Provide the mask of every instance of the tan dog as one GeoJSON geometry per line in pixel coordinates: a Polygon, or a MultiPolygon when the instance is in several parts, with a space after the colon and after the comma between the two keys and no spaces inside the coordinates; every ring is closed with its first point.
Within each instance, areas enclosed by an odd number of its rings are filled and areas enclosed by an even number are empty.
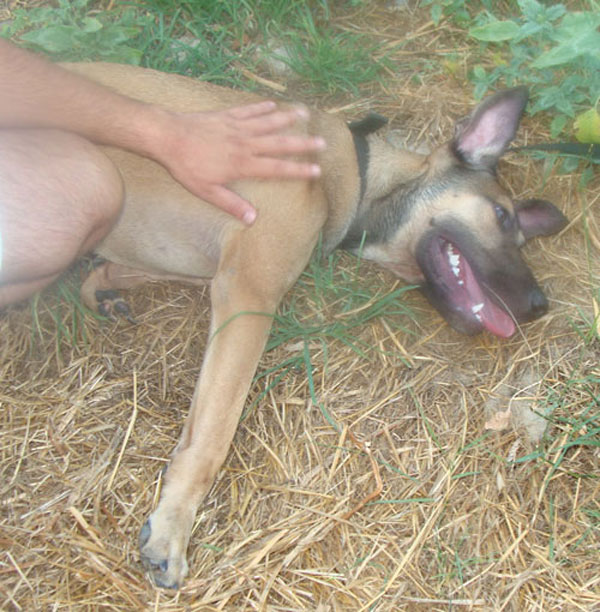
{"type": "MultiPolygon", "coordinates": [[[[120,150],[106,149],[124,177],[127,195],[124,216],[97,251],[109,261],[93,272],[81,291],[89,305],[109,307],[112,289],[127,287],[149,278],[173,278],[197,281],[211,277],[212,321],[208,346],[187,421],[165,477],[161,500],[140,534],[141,558],[157,586],[178,587],[187,573],[186,551],[196,512],[226,457],[278,304],[302,272],[322,232],[325,250],[343,247],[382,264],[409,281],[420,283],[433,304],[454,327],[469,334],[485,329],[499,336],[511,336],[518,322],[541,316],[548,303],[518,251],[528,237],[559,231],[567,221],[554,206],[541,200],[514,203],[495,178],[496,163],[514,136],[528,93],[522,88],[500,92],[479,105],[468,119],[458,123],[453,141],[424,156],[395,148],[371,131],[381,126],[379,119],[368,119],[349,127],[338,118],[314,110],[305,130],[324,136],[329,146],[319,159],[323,178],[313,181],[243,181],[233,187],[259,209],[258,220],[250,229],[187,192],[154,162],[120,150]]],[[[180,111],[200,111],[237,105],[256,100],[254,96],[179,77],[133,67],[106,64],[87,64],[68,67],[124,94],[180,111]]]]}

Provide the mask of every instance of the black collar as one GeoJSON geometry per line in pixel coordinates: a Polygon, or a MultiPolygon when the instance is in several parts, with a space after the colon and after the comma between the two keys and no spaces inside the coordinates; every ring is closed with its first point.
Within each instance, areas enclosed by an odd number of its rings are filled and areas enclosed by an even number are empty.
{"type": "Polygon", "coordinates": [[[369,145],[366,137],[363,133],[352,132],[353,139],[357,158],[358,167],[360,182],[360,192],[359,203],[362,202],[366,189],[367,183],[367,173],[369,158],[369,145]]]}
{"type": "Polygon", "coordinates": [[[360,195],[359,204],[362,200],[367,189],[367,174],[369,162],[369,144],[367,138],[368,135],[376,131],[387,124],[388,120],[384,117],[376,113],[369,113],[364,119],[349,123],[349,128],[352,133],[357,159],[360,182],[360,195]]]}

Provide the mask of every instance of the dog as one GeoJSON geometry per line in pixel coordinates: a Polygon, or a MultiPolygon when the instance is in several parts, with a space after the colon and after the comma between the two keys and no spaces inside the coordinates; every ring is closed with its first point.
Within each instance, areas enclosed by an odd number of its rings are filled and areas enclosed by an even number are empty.
{"type": "MultiPolygon", "coordinates": [[[[519,252],[524,242],[532,237],[557,233],[568,221],[554,205],[543,200],[514,201],[496,179],[497,162],[514,137],[528,97],[526,88],[516,88],[499,92],[480,103],[468,117],[456,123],[454,138],[425,156],[395,147],[377,132],[384,122],[376,116],[349,125],[335,116],[314,110],[306,123],[295,129],[324,137],[328,148],[317,156],[323,175],[317,180],[243,180],[232,187],[256,206],[260,214],[250,228],[190,194],[156,163],[126,151],[104,148],[123,176],[126,192],[125,209],[118,223],[96,251],[107,261],[93,271],[82,286],[82,298],[91,307],[107,306],[106,295],[152,278],[211,282],[212,317],[208,344],[187,420],[165,476],[160,501],[140,532],[140,558],[156,586],[178,588],[188,572],[186,552],[195,515],[227,454],[278,304],[304,270],[320,237],[325,253],[339,247],[378,263],[409,282],[419,284],[434,307],[457,330],[471,335],[485,330],[503,338],[513,335],[517,325],[545,314],[549,304],[519,252]]],[[[256,101],[258,97],[183,77],[130,66],[100,63],[66,66],[123,94],[179,111],[207,111],[256,101]]]]}

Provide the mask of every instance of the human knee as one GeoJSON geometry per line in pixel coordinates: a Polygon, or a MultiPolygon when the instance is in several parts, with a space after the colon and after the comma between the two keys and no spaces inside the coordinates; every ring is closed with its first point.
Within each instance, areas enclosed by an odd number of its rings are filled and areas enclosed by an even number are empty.
{"type": "Polygon", "coordinates": [[[4,249],[3,276],[18,281],[49,276],[63,270],[75,257],[93,249],[110,230],[118,218],[123,204],[124,191],[121,177],[116,167],[98,147],[76,135],[54,130],[3,130],[0,140],[0,204],[4,249]]]}
{"type": "Polygon", "coordinates": [[[109,158],[98,148],[90,143],[86,143],[86,152],[83,171],[84,181],[79,181],[79,186],[85,192],[75,195],[78,200],[75,205],[80,207],[87,216],[92,226],[92,231],[99,240],[106,235],[117,221],[122,210],[124,201],[124,185],[119,171],[109,158]]]}

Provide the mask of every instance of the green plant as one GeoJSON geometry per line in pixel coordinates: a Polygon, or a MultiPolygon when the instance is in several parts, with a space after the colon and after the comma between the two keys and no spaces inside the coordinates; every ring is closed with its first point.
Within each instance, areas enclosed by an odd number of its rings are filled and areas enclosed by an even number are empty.
{"type": "Polygon", "coordinates": [[[476,65],[471,75],[477,98],[481,98],[489,88],[501,83],[509,87],[523,82],[530,87],[532,98],[530,112],[550,111],[555,115],[550,127],[553,137],[557,136],[578,111],[590,106],[594,102],[600,91],[600,31],[600,11],[589,11],[569,12],[563,4],[544,5],[536,0],[517,0],[521,15],[508,19],[500,19],[490,11],[477,19],[477,25],[469,29],[469,35],[482,43],[484,49],[496,53],[493,68],[476,65]]]}
{"type": "Polygon", "coordinates": [[[59,0],[57,7],[43,6],[16,10],[14,20],[2,30],[2,36],[18,39],[20,43],[34,50],[44,52],[58,60],[78,60],[93,57],[103,60],[139,64],[143,54],[138,42],[139,35],[150,26],[151,17],[132,8],[124,7],[113,12],[95,11],[90,0],[59,0]]]}
{"type": "Polygon", "coordinates": [[[280,57],[304,83],[308,83],[315,92],[323,92],[333,93],[338,90],[348,91],[358,96],[360,85],[377,80],[382,67],[388,63],[384,55],[376,60],[377,50],[375,43],[366,36],[348,31],[337,32],[329,26],[319,24],[310,10],[298,11],[296,29],[271,28],[272,35],[287,50],[287,57],[280,57]]]}
{"type": "Polygon", "coordinates": [[[431,6],[431,16],[432,20],[436,26],[440,24],[441,20],[445,17],[454,21],[457,25],[462,26],[468,25],[472,19],[471,14],[466,4],[465,0],[422,0],[422,6],[431,6]]]}
{"type": "Polygon", "coordinates": [[[1,36],[9,37],[34,50],[44,52],[54,59],[63,61],[100,60],[137,64],[184,74],[235,86],[254,87],[255,83],[244,78],[245,71],[260,72],[262,59],[269,54],[276,59],[282,47],[286,52],[283,61],[289,65],[293,77],[307,85],[311,93],[346,91],[357,94],[361,85],[377,78],[386,60],[378,55],[375,43],[362,34],[337,30],[329,25],[330,15],[326,1],[248,0],[192,0],[176,3],[165,0],[147,0],[138,4],[132,4],[117,0],[110,12],[97,9],[93,0],[58,0],[58,5],[15,10],[13,22],[2,29],[1,36]]]}
{"type": "Polygon", "coordinates": [[[445,17],[468,31],[468,35],[482,44],[469,77],[475,87],[475,98],[480,99],[491,88],[524,84],[530,88],[532,102],[529,108],[531,114],[546,111],[552,113],[551,134],[556,137],[572,122],[576,114],[592,107],[600,94],[600,31],[600,10],[596,0],[580,3],[591,10],[573,10],[560,3],[543,3],[537,0],[515,0],[501,6],[488,0],[477,3],[467,3],[462,0],[425,0],[431,7],[432,18],[437,24],[445,17]]]}

